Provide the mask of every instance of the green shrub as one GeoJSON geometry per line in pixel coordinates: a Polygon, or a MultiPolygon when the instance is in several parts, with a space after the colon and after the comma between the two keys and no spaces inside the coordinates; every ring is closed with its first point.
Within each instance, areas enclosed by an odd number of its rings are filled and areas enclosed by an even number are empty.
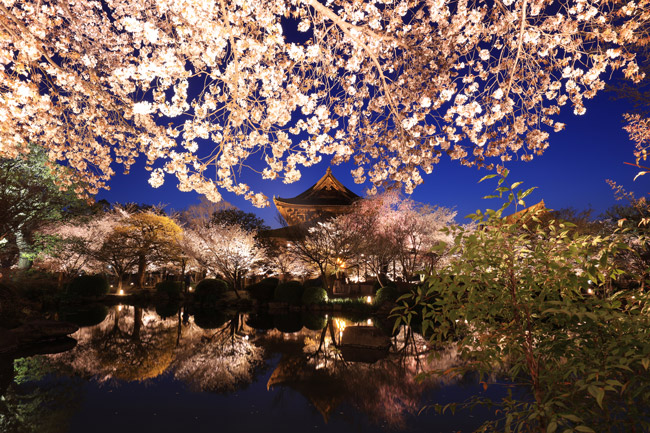
{"type": "Polygon", "coordinates": [[[395,285],[392,283],[378,290],[374,300],[374,304],[378,306],[390,301],[392,304],[400,295],[399,291],[395,285]]]}
{"type": "Polygon", "coordinates": [[[289,281],[284,283],[280,283],[275,289],[274,296],[274,300],[278,302],[285,302],[296,305],[300,304],[302,297],[304,289],[300,282],[296,281],[289,281]]]}
{"type": "Polygon", "coordinates": [[[207,278],[197,284],[194,294],[194,303],[204,306],[207,305],[212,305],[222,300],[225,294],[229,289],[228,285],[224,280],[207,278]]]}
{"type": "Polygon", "coordinates": [[[328,301],[328,296],[326,290],[321,287],[305,287],[302,297],[302,304],[304,305],[319,304],[324,303],[328,301]]]}
{"type": "Polygon", "coordinates": [[[162,295],[166,296],[170,299],[178,299],[181,297],[182,289],[182,283],[177,281],[163,281],[156,284],[155,289],[157,295],[162,295]]]}
{"type": "Polygon", "coordinates": [[[72,297],[90,298],[103,296],[107,294],[109,290],[109,285],[102,275],[83,275],[75,278],[68,284],[67,294],[72,297]]]}
{"type": "Polygon", "coordinates": [[[275,290],[279,283],[279,280],[276,278],[265,278],[259,282],[251,285],[246,288],[252,298],[257,300],[260,302],[268,302],[273,300],[275,290]]]}

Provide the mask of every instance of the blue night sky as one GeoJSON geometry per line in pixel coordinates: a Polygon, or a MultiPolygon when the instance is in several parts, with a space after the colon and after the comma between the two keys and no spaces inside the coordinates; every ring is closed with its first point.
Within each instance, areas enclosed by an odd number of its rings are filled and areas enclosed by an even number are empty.
{"type": "MultiPolygon", "coordinates": [[[[627,110],[624,102],[610,100],[608,94],[602,94],[592,101],[586,101],[587,113],[582,116],[573,116],[571,107],[564,107],[565,113],[558,119],[566,124],[566,130],[550,135],[550,146],[545,153],[529,162],[511,161],[505,165],[510,171],[509,182],[524,181],[521,188],[538,187],[526,200],[530,206],[543,198],[548,208],[557,209],[572,207],[579,211],[591,207],[597,216],[616,203],[613,192],[605,180],[611,179],[641,197],[647,192],[647,177],[642,177],[632,181],[638,170],[623,163],[634,162],[633,146],[623,128],[622,114],[627,110]]],[[[481,200],[483,196],[490,194],[495,186],[495,182],[476,183],[489,172],[461,166],[457,161],[443,158],[430,175],[423,174],[424,183],[414,190],[412,198],[420,202],[452,208],[458,211],[457,222],[463,222],[464,216],[479,209],[498,208],[501,204],[494,200],[481,200]]],[[[133,166],[130,175],[117,174],[110,182],[111,190],[100,192],[96,198],[121,203],[132,202],[154,204],[166,204],[168,209],[180,210],[199,201],[198,194],[178,191],[173,177],[167,175],[165,185],[155,190],[147,183],[148,173],[144,169],[144,162],[140,161],[133,166]]],[[[272,202],[272,196],[293,197],[310,187],[324,174],[330,162],[324,157],[320,164],[302,170],[302,180],[288,185],[279,180],[271,181],[261,179],[260,175],[251,171],[243,172],[243,179],[255,190],[266,194],[271,202],[270,207],[262,209],[255,208],[239,196],[221,191],[225,200],[247,212],[253,212],[273,227],[278,227],[276,220],[277,211],[272,202]]],[[[369,184],[357,185],[350,174],[353,164],[331,166],[335,177],[357,194],[364,196],[369,184]]]]}

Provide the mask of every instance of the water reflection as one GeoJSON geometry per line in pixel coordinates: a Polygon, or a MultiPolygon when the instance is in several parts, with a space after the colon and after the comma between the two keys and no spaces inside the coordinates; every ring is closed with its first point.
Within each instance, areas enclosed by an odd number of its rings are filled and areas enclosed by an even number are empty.
{"type": "MultiPolygon", "coordinates": [[[[373,363],[351,362],[341,349],[344,329],[368,324],[366,319],[356,325],[353,321],[301,312],[280,316],[261,313],[248,315],[235,312],[218,312],[209,317],[199,312],[189,313],[180,309],[161,311],[160,306],[151,309],[134,306],[115,306],[108,311],[103,321],[95,326],[82,328],[72,336],[77,340],[77,346],[67,352],[26,359],[28,367],[17,368],[33,375],[20,380],[29,384],[30,391],[23,389],[16,379],[0,391],[5,397],[0,414],[18,413],[24,399],[48,400],[46,395],[35,397],[29,392],[46,393],[56,388],[64,400],[69,397],[65,410],[54,410],[59,418],[65,418],[78,407],[83,394],[79,389],[79,383],[90,381],[100,384],[118,385],[130,382],[149,382],[164,375],[184,384],[191,391],[233,394],[261,378],[265,374],[266,389],[278,399],[285,399],[283,390],[292,390],[303,396],[321,415],[326,423],[339,407],[351,407],[367,416],[371,422],[400,429],[405,427],[407,419],[421,408],[423,393],[457,382],[459,378],[437,376],[416,380],[416,376],[424,371],[451,369],[459,364],[459,360],[454,351],[441,352],[433,359],[429,358],[425,342],[414,333],[402,334],[386,340],[390,346],[383,358],[373,363]]],[[[0,431],[66,431],[62,430],[34,430],[32,421],[23,423],[30,429],[21,429],[13,425],[0,431]]],[[[16,374],[16,364],[4,368],[16,374]]],[[[11,419],[20,419],[5,415],[3,420],[11,419]]]]}

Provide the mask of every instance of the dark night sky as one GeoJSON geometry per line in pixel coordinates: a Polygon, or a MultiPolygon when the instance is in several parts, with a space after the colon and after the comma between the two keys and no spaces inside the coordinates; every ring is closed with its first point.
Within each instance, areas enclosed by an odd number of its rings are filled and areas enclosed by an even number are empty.
{"type": "MultiPolygon", "coordinates": [[[[623,162],[634,162],[633,146],[622,129],[623,123],[622,115],[627,109],[623,102],[610,100],[609,95],[602,94],[592,101],[587,101],[587,113],[582,116],[574,116],[570,107],[564,107],[566,113],[559,118],[568,126],[561,133],[551,133],[549,150],[529,163],[514,161],[505,164],[510,171],[509,182],[524,181],[521,188],[538,187],[527,199],[528,206],[544,199],[548,208],[557,209],[572,207],[578,210],[593,208],[595,217],[615,203],[614,194],[605,179],[612,179],[640,197],[647,192],[649,179],[643,176],[633,181],[637,170],[623,162]]],[[[417,187],[411,198],[421,202],[454,208],[458,211],[457,222],[463,222],[464,216],[478,209],[497,208],[501,205],[494,200],[481,200],[483,196],[490,194],[495,186],[494,182],[476,183],[489,172],[460,166],[458,162],[443,158],[430,175],[423,174],[424,183],[417,187]]],[[[110,182],[111,190],[100,192],[97,198],[120,203],[133,202],[153,204],[166,204],[168,209],[180,210],[199,201],[198,194],[177,191],[174,177],[166,176],[166,184],[155,190],[147,183],[148,173],[143,169],[144,163],[140,160],[127,176],[119,174],[110,182]]],[[[255,208],[241,197],[222,191],[224,199],[247,212],[254,212],[274,228],[278,226],[275,217],[277,212],[272,202],[272,196],[293,197],[311,186],[323,175],[330,162],[324,157],[320,164],[302,170],[303,175],[300,181],[287,185],[280,180],[270,181],[251,171],[242,174],[244,180],[256,191],[260,191],[269,197],[272,206],[262,209],[255,208]]],[[[363,197],[370,184],[355,185],[350,172],[352,164],[332,166],[333,174],[347,187],[363,197]]]]}

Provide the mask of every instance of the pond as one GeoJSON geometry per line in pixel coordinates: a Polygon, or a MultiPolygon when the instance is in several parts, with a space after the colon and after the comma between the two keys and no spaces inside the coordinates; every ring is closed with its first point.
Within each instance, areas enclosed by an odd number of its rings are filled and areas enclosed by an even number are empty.
{"type": "MultiPolygon", "coordinates": [[[[483,407],[441,415],[421,408],[436,403],[461,402],[486,392],[472,377],[430,377],[415,379],[420,372],[449,369],[460,362],[453,352],[438,353],[432,358],[423,340],[415,334],[402,333],[391,339],[388,351],[373,355],[375,362],[359,362],[363,357],[344,352],[339,344],[346,329],[382,328],[387,324],[374,324],[371,319],[319,316],[303,312],[279,315],[220,312],[205,316],[125,305],[110,307],[99,306],[84,312],[66,312],[67,317],[85,326],[73,335],[76,345],[71,341],[52,351],[70,349],[59,353],[0,359],[0,431],[5,432],[173,432],[183,431],[200,432],[306,432],[457,432],[474,431],[484,420],[495,418],[494,409],[483,407]]],[[[506,393],[505,387],[490,386],[487,391],[494,398],[506,393]]]]}

